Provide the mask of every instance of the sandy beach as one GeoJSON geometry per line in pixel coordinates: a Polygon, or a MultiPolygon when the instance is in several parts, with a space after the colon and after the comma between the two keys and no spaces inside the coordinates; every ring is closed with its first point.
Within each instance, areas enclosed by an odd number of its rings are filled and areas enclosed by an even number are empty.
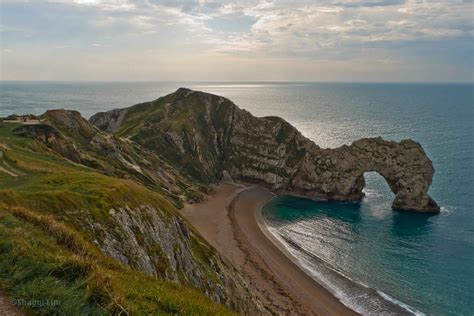
{"type": "Polygon", "coordinates": [[[271,314],[314,315],[358,315],[345,306],[327,290],[311,278],[296,264],[291,256],[284,248],[266,229],[261,211],[265,203],[274,195],[264,188],[257,186],[246,187],[228,183],[223,183],[215,187],[215,192],[203,202],[185,206],[181,211],[200,232],[202,236],[237,268],[246,279],[252,292],[258,297],[271,314]]]}

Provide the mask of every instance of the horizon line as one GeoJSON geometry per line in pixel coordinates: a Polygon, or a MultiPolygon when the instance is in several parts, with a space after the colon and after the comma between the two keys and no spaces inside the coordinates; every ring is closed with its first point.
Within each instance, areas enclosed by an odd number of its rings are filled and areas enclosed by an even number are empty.
{"type": "Polygon", "coordinates": [[[299,80],[6,80],[0,79],[0,83],[236,83],[253,83],[282,84],[286,83],[301,84],[306,84],[317,83],[324,84],[328,83],[337,84],[440,84],[463,85],[474,85],[474,81],[347,81],[299,80]]]}

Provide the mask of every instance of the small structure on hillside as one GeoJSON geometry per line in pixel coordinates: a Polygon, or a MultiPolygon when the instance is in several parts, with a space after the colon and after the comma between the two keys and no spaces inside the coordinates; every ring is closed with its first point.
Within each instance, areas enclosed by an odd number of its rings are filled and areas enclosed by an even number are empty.
{"type": "Polygon", "coordinates": [[[28,125],[34,125],[42,123],[40,117],[31,114],[25,115],[20,115],[14,114],[4,118],[0,118],[0,122],[9,123],[18,123],[28,125]]]}

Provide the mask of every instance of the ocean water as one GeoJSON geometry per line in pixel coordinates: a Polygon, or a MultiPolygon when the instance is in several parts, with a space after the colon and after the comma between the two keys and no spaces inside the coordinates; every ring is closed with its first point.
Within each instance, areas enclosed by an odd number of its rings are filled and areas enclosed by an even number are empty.
{"type": "Polygon", "coordinates": [[[86,118],[96,112],[127,106],[157,98],[183,86],[223,95],[257,116],[274,115],[281,116],[297,127],[303,134],[323,147],[335,147],[350,143],[358,138],[380,136],[392,140],[411,138],[421,143],[434,164],[436,171],[430,193],[442,208],[441,215],[431,215],[392,211],[390,205],[394,196],[381,176],[375,173],[366,173],[366,196],[361,203],[328,203],[284,196],[273,199],[264,207],[264,216],[272,232],[298,260],[305,271],[329,289],[347,305],[367,315],[414,314],[441,315],[474,315],[474,86],[441,84],[359,84],[337,83],[182,83],[176,82],[108,83],[0,82],[0,117],[15,113],[40,114],[51,108],[78,109],[86,118]]]}

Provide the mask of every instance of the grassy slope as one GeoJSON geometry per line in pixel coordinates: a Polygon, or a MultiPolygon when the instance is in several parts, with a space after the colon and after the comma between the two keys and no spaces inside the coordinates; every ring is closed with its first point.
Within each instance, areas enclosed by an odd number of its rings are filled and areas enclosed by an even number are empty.
{"type": "MultiPolygon", "coordinates": [[[[88,160],[84,164],[92,167],[104,173],[118,177],[132,178],[146,187],[163,195],[177,207],[180,208],[184,205],[180,195],[185,196],[190,200],[197,201],[202,198],[202,193],[207,189],[198,183],[193,183],[174,170],[169,170],[173,168],[160,159],[158,155],[149,155],[143,152],[141,148],[137,148],[137,145],[122,139],[111,137],[113,143],[120,148],[120,152],[130,158],[141,166],[143,173],[138,172],[132,168],[126,166],[115,158],[111,158],[109,154],[115,151],[112,144],[106,141],[104,135],[99,135],[95,129],[77,113],[79,118],[75,117],[75,122],[84,124],[81,128],[70,128],[61,121],[63,118],[48,114],[53,111],[46,112],[45,118],[47,123],[58,129],[68,142],[73,143],[77,151],[88,160]],[[152,175],[157,169],[168,173],[174,179],[174,183],[177,187],[176,190],[171,189],[164,183],[152,175]],[[96,137],[96,141],[101,140],[101,149],[97,149],[96,146],[91,145],[91,140],[96,137]]],[[[133,116],[135,112],[138,113],[135,118],[138,122],[137,128],[142,128],[141,121],[145,121],[144,115],[143,111],[152,111],[157,106],[148,106],[147,102],[145,105],[139,105],[140,111],[130,111],[129,114],[133,116]]]]}
{"type": "Polygon", "coordinates": [[[230,314],[223,306],[214,303],[196,290],[150,277],[129,268],[105,256],[89,241],[88,236],[77,227],[82,210],[88,210],[98,220],[106,216],[110,206],[126,204],[131,206],[146,202],[173,215],[175,210],[165,199],[132,181],[115,178],[96,173],[93,169],[73,163],[54,154],[40,142],[13,136],[12,131],[14,124],[4,124],[0,129],[0,142],[2,153],[2,165],[20,176],[14,177],[0,171],[0,284],[11,298],[28,300],[39,299],[58,300],[59,306],[28,307],[36,314],[99,314],[119,313],[124,310],[133,314],[230,314]]]}
{"type": "MultiPolygon", "coordinates": [[[[204,121],[206,110],[203,98],[207,99],[208,94],[196,93],[187,96],[187,91],[177,91],[177,92],[147,103],[139,104],[129,108],[122,124],[114,133],[118,137],[130,138],[152,151],[156,152],[184,174],[200,183],[209,183],[217,180],[218,174],[214,174],[217,168],[212,164],[218,164],[214,144],[214,136],[208,123],[204,121]],[[186,154],[182,155],[179,150],[166,136],[166,132],[174,132],[184,139],[183,145],[186,154]],[[192,143],[197,141],[200,154],[210,165],[208,170],[203,170],[203,165],[196,160],[197,153],[192,143]]],[[[218,96],[211,96],[213,105],[218,102],[218,96]]],[[[222,108],[228,108],[231,103],[227,100],[222,108]]]]}

